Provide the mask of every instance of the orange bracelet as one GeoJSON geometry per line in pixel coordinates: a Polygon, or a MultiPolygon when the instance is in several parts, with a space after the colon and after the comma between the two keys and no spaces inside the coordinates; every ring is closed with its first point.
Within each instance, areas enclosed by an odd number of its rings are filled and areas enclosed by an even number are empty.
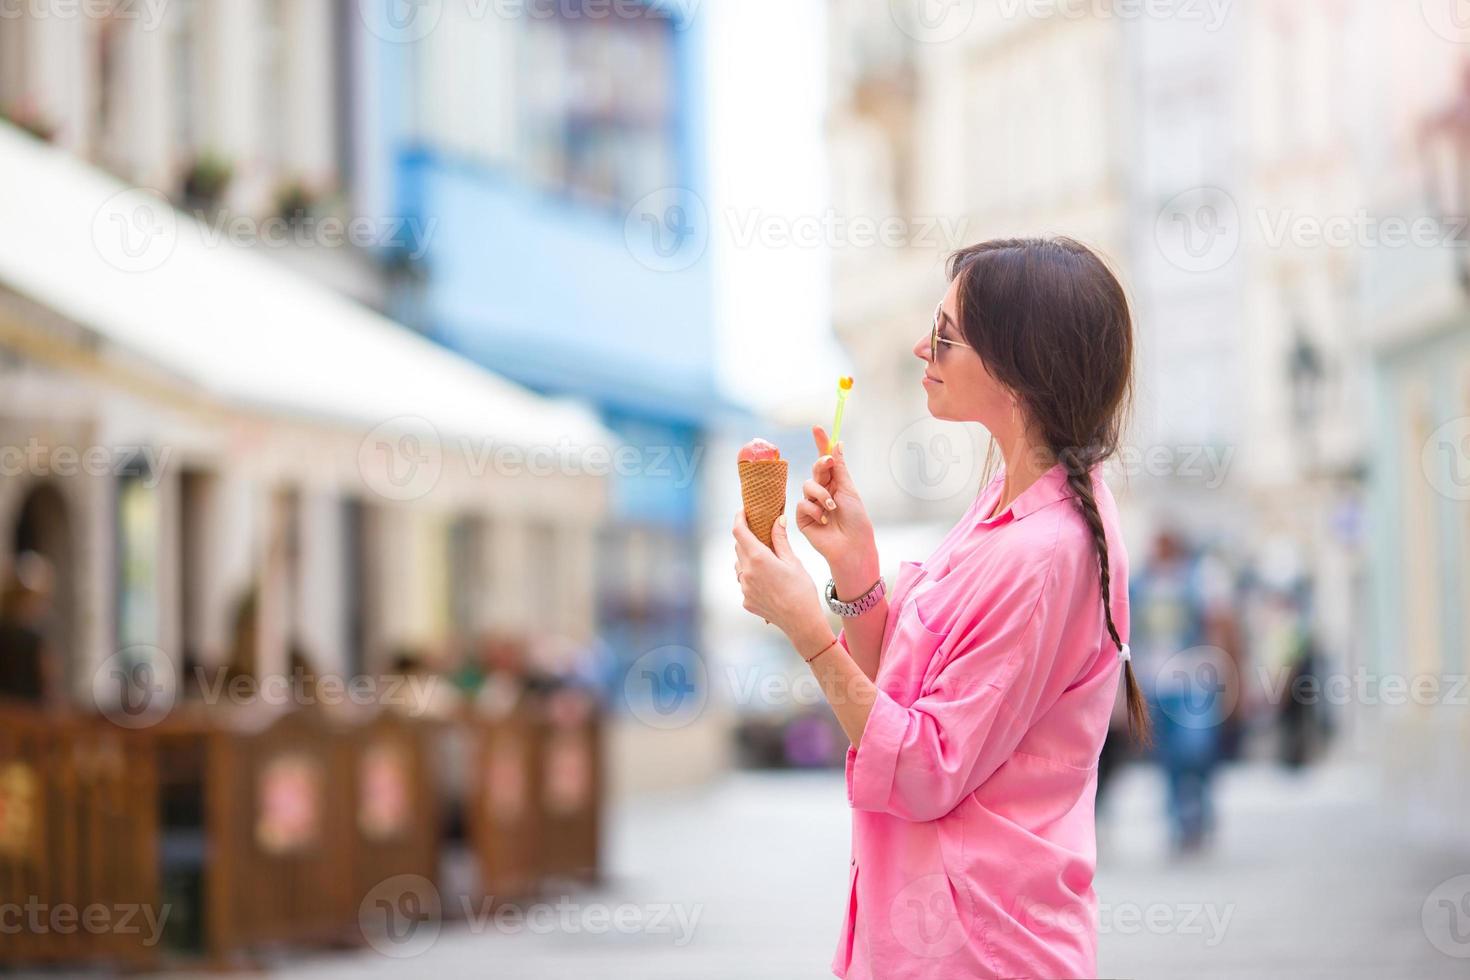
{"type": "Polygon", "coordinates": [[[806,663],[809,664],[829,650],[839,642],[839,638],[835,636],[833,640],[810,658],[803,658],[806,663]]]}

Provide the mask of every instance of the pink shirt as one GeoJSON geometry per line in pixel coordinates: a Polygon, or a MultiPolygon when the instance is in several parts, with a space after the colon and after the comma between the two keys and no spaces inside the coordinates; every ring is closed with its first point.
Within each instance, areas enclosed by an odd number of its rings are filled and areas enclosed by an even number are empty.
{"type": "MultiPolygon", "coordinates": [[[[831,969],[844,978],[1082,977],[1096,974],[1095,827],[1096,767],[1121,675],[1121,663],[1103,622],[1097,559],[1092,539],[1057,465],[994,518],[982,519],[1000,497],[1004,474],[997,475],[926,563],[902,562],[891,592],[876,686],[879,691],[858,748],[848,748],[846,770],[847,794],[854,813],[848,911],[831,969]]],[[[1127,562],[1113,497],[1096,474],[1093,483],[1109,546],[1113,619],[1125,641],[1128,635],[1127,562]]]]}

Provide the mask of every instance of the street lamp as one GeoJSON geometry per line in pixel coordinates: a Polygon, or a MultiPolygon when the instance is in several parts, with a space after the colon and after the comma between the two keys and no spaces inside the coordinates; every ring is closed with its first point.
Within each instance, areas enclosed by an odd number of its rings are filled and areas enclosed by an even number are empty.
{"type": "Polygon", "coordinates": [[[1292,421],[1309,466],[1316,462],[1315,428],[1320,411],[1322,389],[1326,374],[1323,355],[1318,347],[1313,343],[1305,326],[1298,320],[1293,327],[1293,342],[1287,356],[1287,371],[1290,384],[1292,405],[1291,409],[1292,421]]]}

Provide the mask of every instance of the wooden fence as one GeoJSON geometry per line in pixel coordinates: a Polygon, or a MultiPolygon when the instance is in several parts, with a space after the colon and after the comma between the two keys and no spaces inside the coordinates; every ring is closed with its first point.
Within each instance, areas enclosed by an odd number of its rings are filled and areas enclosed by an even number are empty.
{"type": "Polygon", "coordinates": [[[162,913],[159,890],[156,818],[150,792],[156,781],[156,765],[149,741],[97,720],[58,717],[16,708],[0,714],[0,931],[0,959],[38,963],[106,961],[142,965],[152,961],[157,937],[152,926],[162,913]]]}
{"type": "MultiPolygon", "coordinates": [[[[441,817],[432,755],[443,725],[382,713],[366,721],[343,722],[313,709],[296,710],[262,722],[201,713],[176,715],[150,728],[129,732],[100,719],[48,716],[0,707],[0,931],[0,964],[103,962],[150,966],[165,957],[234,967],[262,947],[362,942],[360,911],[366,901],[395,902],[391,891],[439,881],[441,817]],[[28,905],[43,909],[105,907],[115,916],[135,907],[141,928],[82,931],[22,927],[11,935],[7,919],[28,905]]],[[[471,746],[464,817],[483,895],[528,896],[550,878],[596,878],[603,789],[599,718],[588,702],[530,703],[497,719],[471,716],[449,723],[471,746]]]]}

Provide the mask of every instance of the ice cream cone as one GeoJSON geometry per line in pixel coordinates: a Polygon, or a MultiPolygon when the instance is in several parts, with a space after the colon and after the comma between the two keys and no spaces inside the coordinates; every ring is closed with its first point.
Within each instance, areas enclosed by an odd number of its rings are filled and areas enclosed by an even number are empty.
{"type": "Polygon", "coordinates": [[[774,460],[738,461],[742,496],[746,518],[750,528],[767,547],[772,547],[771,529],[775,521],[783,511],[785,502],[788,470],[787,461],[783,459],[774,460]]]}

